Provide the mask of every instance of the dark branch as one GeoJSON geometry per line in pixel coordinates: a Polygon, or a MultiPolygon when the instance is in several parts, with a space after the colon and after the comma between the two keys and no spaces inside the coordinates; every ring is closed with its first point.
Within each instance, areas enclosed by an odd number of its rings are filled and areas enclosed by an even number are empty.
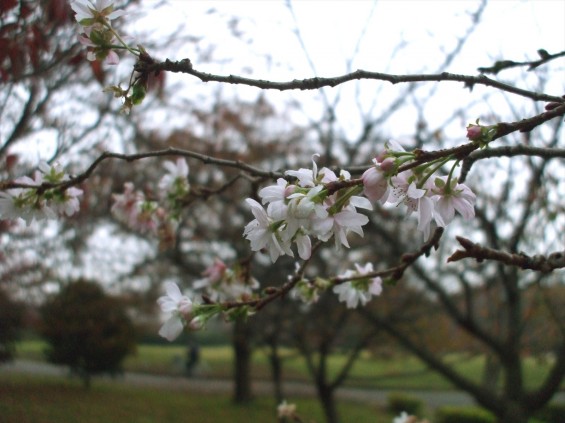
{"type": "Polygon", "coordinates": [[[281,82],[249,78],[233,75],[216,75],[199,71],[194,69],[189,59],[185,59],[173,62],[167,59],[163,62],[155,62],[151,59],[146,61],[140,60],[135,66],[135,70],[143,74],[157,73],[164,71],[193,75],[204,82],[217,82],[253,86],[261,89],[290,90],[312,90],[324,87],[333,87],[354,80],[379,80],[389,82],[393,84],[419,82],[439,82],[443,81],[462,82],[466,88],[472,89],[476,85],[485,85],[538,101],[548,101],[561,103],[565,102],[563,98],[522,89],[491,79],[483,75],[474,76],[455,74],[444,72],[438,74],[398,75],[358,70],[344,75],[333,77],[317,77],[281,82]]]}
{"type": "Polygon", "coordinates": [[[547,256],[537,255],[532,257],[522,253],[514,254],[481,246],[463,237],[458,236],[456,239],[465,250],[457,250],[448,258],[448,262],[458,261],[467,258],[475,258],[480,262],[484,260],[495,260],[511,266],[516,266],[523,269],[529,269],[546,273],[552,272],[553,270],[565,267],[565,252],[556,252],[552,253],[547,256]]]}
{"type": "Polygon", "coordinates": [[[541,65],[561,57],[565,56],[565,50],[559,53],[553,54],[549,54],[545,49],[539,49],[537,52],[540,57],[540,59],[529,61],[518,62],[510,60],[504,60],[496,61],[495,64],[489,67],[479,67],[477,70],[482,73],[488,73],[496,75],[500,71],[511,68],[518,67],[528,66],[528,71],[532,71],[541,65]]]}

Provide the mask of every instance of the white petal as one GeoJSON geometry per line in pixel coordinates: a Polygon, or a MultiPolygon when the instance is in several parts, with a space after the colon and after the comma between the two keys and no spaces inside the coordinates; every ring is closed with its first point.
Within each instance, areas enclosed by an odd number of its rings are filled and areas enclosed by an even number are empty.
{"type": "Polygon", "coordinates": [[[180,301],[183,296],[177,284],[173,282],[167,282],[165,285],[166,292],[169,297],[173,300],[177,302],[180,301]]]}
{"type": "Polygon", "coordinates": [[[373,208],[371,201],[367,198],[359,196],[352,196],[349,201],[351,205],[355,206],[356,207],[365,209],[370,210],[374,209],[373,208]]]}
{"type": "Polygon", "coordinates": [[[167,320],[159,330],[159,335],[165,338],[169,341],[172,341],[178,337],[181,333],[184,327],[181,321],[178,317],[173,316],[167,320]]]}

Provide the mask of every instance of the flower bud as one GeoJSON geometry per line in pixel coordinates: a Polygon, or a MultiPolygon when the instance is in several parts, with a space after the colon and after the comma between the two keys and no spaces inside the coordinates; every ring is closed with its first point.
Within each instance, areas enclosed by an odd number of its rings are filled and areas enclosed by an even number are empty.
{"type": "Polygon", "coordinates": [[[470,124],[467,128],[467,138],[472,141],[476,141],[482,138],[482,128],[480,125],[476,125],[470,124]]]}

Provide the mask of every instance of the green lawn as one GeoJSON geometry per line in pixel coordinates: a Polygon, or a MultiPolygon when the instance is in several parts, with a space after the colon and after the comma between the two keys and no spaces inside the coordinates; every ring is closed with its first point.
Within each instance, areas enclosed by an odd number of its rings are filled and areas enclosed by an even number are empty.
{"type": "MultiPolygon", "coordinates": [[[[134,387],[121,384],[114,384],[110,381],[96,380],[90,391],[85,391],[79,381],[64,378],[0,374],[0,421],[24,423],[100,423],[158,423],[203,422],[210,423],[277,422],[275,415],[276,405],[271,398],[259,398],[246,406],[235,406],[226,395],[206,395],[189,392],[134,387]]],[[[393,417],[373,407],[356,404],[340,402],[339,409],[344,421],[352,421],[380,423],[390,423],[393,417]]],[[[307,421],[324,422],[321,411],[316,399],[299,399],[289,398],[289,402],[297,403],[298,413],[307,421]]]]}
{"type": "MultiPolygon", "coordinates": [[[[403,390],[408,389],[451,389],[451,385],[439,375],[430,371],[418,360],[412,357],[404,356],[389,360],[374,358],[365,353],[354,365],[347,385],[368,388],[382,388],[403,390]]],[[[169,345],[140,345],[137,349],[137,354],[126,359],[124,369],[131,371],[160,374],[182,374],[186,350],[184,346],[169,345]]],[[[198,370],[200,376],[214,378],[231,378],[233,352],[230,346],[215,346],[201,348],[201,358],[198,370]]],[[[287,380],[310,380],[303,359],[293,351],[285,350],[284,375],[287,380]]],[[[473,379],[479,381],[482,374],[483,358],[479,356],[471,358],[454,355],[449,358],[456,368],[473,379]]],[[[525,378],[528,386],[533,387],[539,385],[548,372],[549,365],[540,363],[533,359],[526,359],[524,368],[525,378]]],[[[20,358],[43,360],[44,344],[40,341],[23,341],[18,346],[17,353],[20,358]]],[[[260,348],[253,354],[253,377],[257,379],[270,379],[267,357],[260,348]]],[[[335,373],[340,369],[346,359],[345,355],[335,354],[329,359],[330,370],[335,373]]]]}

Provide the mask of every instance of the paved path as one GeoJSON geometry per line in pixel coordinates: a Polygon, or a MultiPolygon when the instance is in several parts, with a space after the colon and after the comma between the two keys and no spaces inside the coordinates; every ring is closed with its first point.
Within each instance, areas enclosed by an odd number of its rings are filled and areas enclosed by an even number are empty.
{"type": "MultiPolygon", "coordinates": [[[[147,386],[168,389],[195,391],[206,393],[228,393],[232,391],[233,383],[229,380],[198,378],[187,378],[179,376],[165,376],[126,372],[123,377],[116,379],[116,383],[124,383],[139,386],[147,386]]],[[[444,405],[473,405],[474,401],[468,394],[458,391],[427,391],[415,390],[408,393],[423,400],[429,407],[434,408],[444,405]]],[[[0,366],[0,373],[28,373],[61,376],[66,376],[68,372],[67,368],[46,363],[23,360],[18,360],[0,366]]],[[[378,405],[385,405],[387,396],[390,391],[386,390],[371,390],[351,388],[341,388],[336,392],[339,398],[378,405]]],[[[284,387],[284,392],[297,396],[311,396],[315,395],[314,387],[306,383],[294,382],[285,382],[284,387]]],[[[272,394],[272,384],[267,381],[254,381],[253,386],[253,393],[267,395],[272,394]]],[[[553,399],[565,402],[565,392],[561,392],[553,399]]]]}

